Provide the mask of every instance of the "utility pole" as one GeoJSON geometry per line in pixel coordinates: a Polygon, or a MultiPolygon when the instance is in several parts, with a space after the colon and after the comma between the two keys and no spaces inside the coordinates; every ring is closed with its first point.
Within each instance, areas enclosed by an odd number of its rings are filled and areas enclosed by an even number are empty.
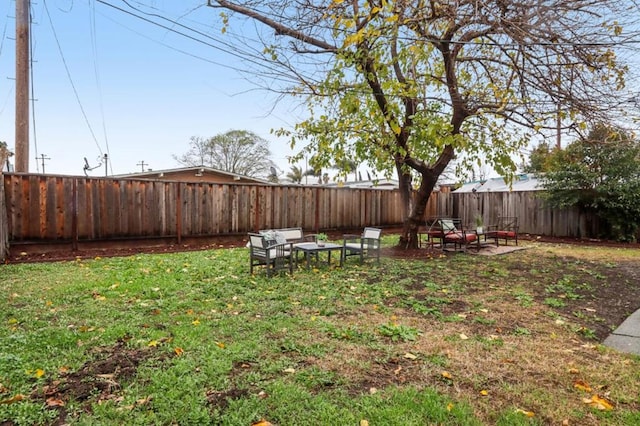
{"type": "Polygon", "coordinates": [[[29,80],[30,58],[30,47],[29,20],[30,0],[16,0],[16,97],[15,120],[15,171],[28,173],[29,169],[29,80]]]}
{"type": "Polygon", "coordinates": [[[135,165],[141,166],[141,171],[144,172],[145,170],[144,171],[144,166],[148,166],[149,164],[144,162],[144,160],[143,160],[138,163],[135,165]]]}
{"type": "Polygon", "coordinates": [[[41,154],[40,157],[36,157],[36,161],[39,160],[41,160],[42,168],[42,173],[45,174],[45,160],[49,160],[52,159],[48,157],[44,154],[41,154]]]}
{"type": "Polygon", "coordinates": [[[106,152],[103,157],[105,166],[105,177],[109,176],[108,175],[108,155],[106,152]]]}

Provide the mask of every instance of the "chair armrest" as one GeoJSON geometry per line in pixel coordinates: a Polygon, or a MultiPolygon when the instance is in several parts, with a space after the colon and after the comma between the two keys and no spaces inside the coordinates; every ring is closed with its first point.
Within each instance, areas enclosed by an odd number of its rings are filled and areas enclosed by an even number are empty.
{"type": "Polygon", "coordinates": [[[360,241],[362,237],[362,235],[358,234],[344,234],[343,237],[344,242],[346,243],[347,241],[351,242],[360,241]]]}

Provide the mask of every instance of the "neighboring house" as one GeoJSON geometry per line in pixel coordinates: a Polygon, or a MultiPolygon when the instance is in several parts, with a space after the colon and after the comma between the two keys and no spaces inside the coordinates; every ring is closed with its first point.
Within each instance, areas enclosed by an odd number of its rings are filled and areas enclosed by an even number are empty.
{"type": "Polygon", "coordinates": [[[532,174],[520,174],[515,176],[511,186],[501,177],[479,181],[467,182],[453,192],[457,193],[480,192],[499,192],[522,191],[538,191],[543,189],[541,184],[536,175],[532,174]]]}
{"type": "Polygon", "coordinates": [[[376,180],[356,181],[330,183],[323,186],[330,187],[339,187],[355,189],[380,189],[393,190],[398,189],[398,180],[381,178],[376,180]]]}
{"type": "Polygon", "coordinates": [[[264,179],[255,178],[224,171],[209,167],[203,166],[197,167],[190,167],[160,170],[151,170],[144,172],[116,175],[112,178],[130,178],[189,182],[226,183],[244,183],[265,184],[272,185],[272,183],[264,179]]]}

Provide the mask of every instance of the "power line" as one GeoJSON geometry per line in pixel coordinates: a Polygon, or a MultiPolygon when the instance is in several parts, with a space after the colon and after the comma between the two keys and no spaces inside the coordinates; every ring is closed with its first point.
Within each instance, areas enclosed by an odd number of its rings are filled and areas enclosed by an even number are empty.
{"type": "Polygon", "coordinates": [[[55,41],[63,63],[68,78],[81,111],[84,118],[85,122],[96,145],[100,154],[102,154],[102,150],[96,137],[88,118],[81,101],[77,90],[74,83],[68,66],[65,58],[54,26],[48,9],[46,0],[43,0],[44,8],[51,26],[55,41]]]}

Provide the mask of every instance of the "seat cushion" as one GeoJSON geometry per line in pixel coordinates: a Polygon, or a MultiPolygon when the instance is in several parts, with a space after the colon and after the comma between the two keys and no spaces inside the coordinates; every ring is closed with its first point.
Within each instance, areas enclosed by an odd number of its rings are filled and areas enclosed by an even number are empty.
{"type": "Polygon", "coordinates": [[[516,232],[512,231],[497,231],[496,234],[499,238],[515,238],[516,236],[516,232]]]}
{"type": "Polygon", "coordinates": [[[450,233],[445,235],[445,241],[451,241],[455,242],[462,241],[466,241],[467,243],[476,241],[478,235],[474,234],[465,234],[458,232],[454,232],[456,233],[450,233]]]}

